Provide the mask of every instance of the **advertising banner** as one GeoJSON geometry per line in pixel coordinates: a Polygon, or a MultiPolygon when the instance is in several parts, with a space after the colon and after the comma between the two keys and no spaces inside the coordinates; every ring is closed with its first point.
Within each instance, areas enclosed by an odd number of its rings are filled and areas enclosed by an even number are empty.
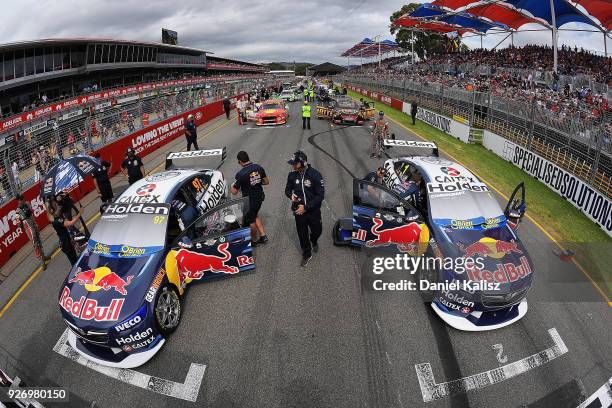
{"type": "Polygon", "coordinates": [[[612,201],[604,195],[571,173],[533,152],[528,150],[489,131],[485,131],[483,139],[483,145],[502,158],[512,163],[540,181],[564,198],[586,215],[590,219],[599,225],[608,235],[612,237],[612,201]]]}

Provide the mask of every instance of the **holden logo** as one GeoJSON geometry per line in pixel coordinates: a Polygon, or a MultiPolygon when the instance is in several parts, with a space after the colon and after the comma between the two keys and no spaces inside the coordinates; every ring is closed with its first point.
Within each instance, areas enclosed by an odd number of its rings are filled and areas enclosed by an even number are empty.
{"type": "Polygon", "coordinates": [[[142,186],[137,189],[136,194],[140,196],[147,195],[153,191],[156,187],[156,184],[150,183],[151,184],[146,184],[142,186]]]}
{"type": "Polygon", "coordinates": [[[202,112],[198,111],[195,116],[196,120],[198,120],[202,119],[202,112]]]}
{"type": "Polygon", "coordinates": [[[441,171],[446,174],[452,177],[456,177],[460,175],[460,173],[457,169],[450,167],[441,167],[441,171]]]}

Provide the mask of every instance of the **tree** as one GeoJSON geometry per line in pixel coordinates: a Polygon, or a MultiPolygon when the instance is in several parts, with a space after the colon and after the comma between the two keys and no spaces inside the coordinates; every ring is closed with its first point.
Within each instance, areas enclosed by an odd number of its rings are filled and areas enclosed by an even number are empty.
{"type": "MultiPolygon", "coordinates": [[[[427,55],[445,53],[449,51],[450,41],[448,37],[444,35],[435,33],[427,33],[414,30],[414,40],[415,38],[414,49],[415,53],[422,59],[425,55],[425,50],[427,55]]],[[[393,21],[405,14],[411,13],[423,4],[415,3],[410,3],[405,5],[399,10],[393,13],[390,17],[391,24],[390,29],[391,34],[395,36],[395,40],[403,51],[408,52],[412,50],[411,42],[412,34],[410,29],[394,25],[393,21]]],[[[462,51],[466,49],[465,45],[461,44],[458,36],[459,46],[459,50],[462,51]]]]}

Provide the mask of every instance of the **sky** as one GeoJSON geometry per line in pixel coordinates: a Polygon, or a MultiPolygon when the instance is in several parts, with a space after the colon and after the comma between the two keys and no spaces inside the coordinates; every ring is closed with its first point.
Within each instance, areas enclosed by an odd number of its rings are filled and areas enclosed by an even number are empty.
{"type": "MultiPolygon", "coordinates": [[[[389,32],[389,16],[410,1],[396,0],[367,1],[363,0],[283,0],[279,1],[261,0],[184,0],[178,1],[156,0],[105,0],[101,1],[81,0],[23,0],[3,4],[3,23],[0,27],[0,37],[4,43],[45,38],[84,37],[112,38],[161,42],[161,27],[178,31],[179,45],[205,49],[219,56],[255,62],[291,61],[319,63],[325,61],[346,64],[346,59],[338,56],[364,37],[382,35],[383,39],[393,39],[389,32]]],[[[602,34],[562,32],[560,42],[602,53],[604,49],[602,34]]],[[[550,32],[529,32],[515,35],[514,44],[551,43],[550,32]]],[[[494,35],[483,40],[483,47],[490,48],[502,40],[504,36],[494,35]]],[[[466,44],[473,48],[480,48],[480,38],[465,39],[466,44]]],[[[612,40],[608,39],[608,49],[612,54],[612,40]]],[[[500,46],[510,44],[509,39],[500,46]]]]}

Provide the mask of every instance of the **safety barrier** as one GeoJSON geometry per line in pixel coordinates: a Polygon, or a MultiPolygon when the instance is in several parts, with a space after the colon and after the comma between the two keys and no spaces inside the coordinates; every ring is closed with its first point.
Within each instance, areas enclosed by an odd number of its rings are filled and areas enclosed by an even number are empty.
{"type": "MultiPolygon", "coordinates": [[[[153,104],[149,107],[141,108],[150,112],[152,122],[150,126],[132,131],[128,124],[119,124],[125,116],[120,115],[123,111],[113,113],[114,122],[111,128],[117,124],[118,134],[103,136],[109,126],[105,121],[109,117],[102,112],[95,115],[89,123],[98,125],[92,127],[97,130],[84,142],[80,140],[74,144],[85,151],[98,152],[104,160],[111,162],[112,175],[118,173],[127,148],[132,146],[139,155],[144,156],[152,152],[161,146],[184,134],[184,123],[188,114],[193,114],[198,126],[224,113],[222,100],[218,100],[199,107],[191,99],[190,103],[175,101],[170,104],[153,104]]],[[[8,259],[28,241],[26,234],[18,224],[16,211],[17,203],[15,199],[11,199],[0,210],[0,266],[5,264],[8,259]]],[[[39,228],[44,228],[48,223],[43,204],[43,200],[40,196],[40,182],[36,181],[33,185],[21,192],[25,200],[30,203],[39,228]]],[[[93,181],[89,178],[80,184],[79,188],[70,192],[74,199],[79,199],[94,189],[93,181]]],[[[82,128],[83,123],[73,126],[67,126],[63,133],[75,133],[75,130],[82,128]]],[[[244,95],[246,90],[234,96],[231,100],[234,105],[237,98],[244,95]]],[[[63,151],[68,148],[64,142],[56,150],[63,151]]],[[[59,138],[64,141],[69,140],[64,137],[59,138]]]]}

